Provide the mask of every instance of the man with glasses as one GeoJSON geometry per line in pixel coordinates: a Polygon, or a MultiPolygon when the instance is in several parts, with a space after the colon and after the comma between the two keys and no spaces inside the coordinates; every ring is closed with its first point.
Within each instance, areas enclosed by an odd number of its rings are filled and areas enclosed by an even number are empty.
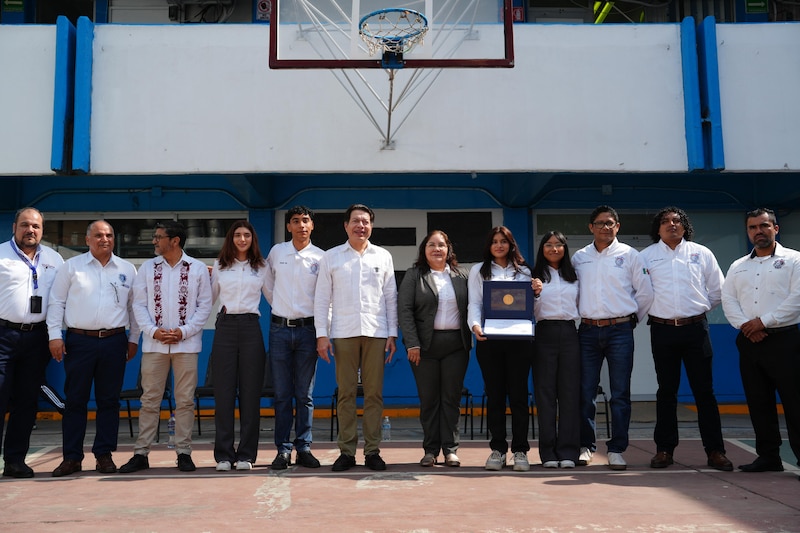
{"type": "Polygon", "coordinates": [[[62,257],[51,248],[40,244],[43,236],[44,218],[36,208],[26,207],[17,211],[12,228],[12,239],[0,245],[0,447],[4,454],[3,476],[17,478],[31,478],[35,473],[25,462],[30,443],[30,435],[35,423],[40,385],[44,382],[46,366],[50,358],[46,324],[49,294],[58,268],[63,262],[62,257]],[[8,412],[7,429],[4,436],[4,423],[8,412]]]}
{"type": "Polygon", "coordinates": [[[654,243],[641,252],[648,266],[654,292],[654,300],[649,312],[648,323],[651,327],[651,345],[658,385],[654,438],[657,453],[650,461],[651,468],[665,468],[674,463],[673,453],[679,442],[677,411],[678,402],[677,398],[683,365],[697,406],[699,432],[707,457],[707,465],[718,470],[733,471],[732,463],[726,458],[718,405],[713,391],[712,362],[713,355],[706,313],[721,303],[721,289],[724,277],[716,259],[708,248],[692,241],[694,229],[684,210],[671,206],[660,210],[652,220],[650,236],[654,243]]]}
{"type": "Polygon", "coordinates": [[[774,211],[762,207],[746,213],[746,232],[754,247],[752,252],[737,260],[730,266],[722,291],[722,303],[724,312],[731,325],[740,330],[735,342],[740,355],[739,367],[750,416],[756,438],[756,452],[758,456],[752,463],[739,466],[743,472],[784,471],[780,454],[781,436],[776,400],[777,391],[783,407],[790,446],[800,465],[800,329],[800,252],[785,247],[776,241],[779,229],[774,211]]]}
{"type": "Polygon", "coordinates": [[[183,250],[187,235],[183,224],[173,221],[156,224],[153,240],[156,257],[143,263],[134,282],[134,315],[143,335],[143,355],[141,364],[142,392],[139,420],[139,434],[134,447],[134,456],[119,469],[120,473],[130,473],[149,468],[147,455],[156,436],[160,417],[160,407],[167,378],[171,366],[173,371],[176,411],[175,440],[178,470],[186,472],[196,469],[191,457],[191,435],[194,418],[194,394],[197,383],[198,355],[202,347],[202,331],[212,308],[212,293],[208,267],[200,261],[188,256],[183,250]]]}
{"type": "Polygon", "coordinates": [[[51,291],[47,320],[50,352],[55,361],[63,362],[66,375],[65,389],[66,407],[62,421],[63,461],[51,474],[55,478],[82,471],[83,447],[87,424],[87,407],[93,387],[97,407],[96,430],[92,451],[96,459],[96,470],[101,473],[115,473],[117,469],[111,454],[116,450],[119,425],[120,395],[127,361],[136,356],[140,330],[132,318],[133,282],[137,272],[133,264],[114,255],[114,230],[105,220],[96,220],[88,226],[85,239],[90,251],[67,260],[59,269],[51,291]],[[67,329],[66,337],[62,340],[62,323],[67,329]],[[125,334],[130,323],[130,336],[125,334]]]}
{"type": "Polygon", "coordinates": [[[397,292],[392,256],[388,251],[370,242],[375,216],[371,208],[362,204],[353,204],[345,211],[344,228],[348,238],[346,243],[328,250],[321,260],[315,293],[314,316],[317,340],[317,355],[328,363],[333,355],[336,361],[335,370],[338,389],[337,411],[339,422],[338,444],[340,455],[333,464],[332,471],[345,471],[357,465],[355,457],[358,440],[356,401],[358,385],[363,385],[364,401],[363,425],[365,464],[369,469],[379,471],[387,469],[380,455],[381,423],[383,412],[383,388],[384,364],[390,362],[395,352],[398,327],[397,292]]]}
{"type": "Polygon", "coordinates": [[[595,417],[597,392],[603,360],[607,361],[611,393],[612,436],[608,442],[608,465],[613,470],[625,470],[627,465],[622,455],[628,447],[628,433],[631,415],[630,390],[634,351],[633,330],[637,322],[645,318],[653,300],[653,291],[646,264],[638,252],[629,246],[618,241],[616,237],[620,227],[619,215],[611,206],[603,205],[594,209],[589,218],[589,229],[594,237],[594,241],[574,254],[572,261],[580,282],[579,298],[581,359],[581,447],[578,465],[589,464],[596,449],[595,417]]]}

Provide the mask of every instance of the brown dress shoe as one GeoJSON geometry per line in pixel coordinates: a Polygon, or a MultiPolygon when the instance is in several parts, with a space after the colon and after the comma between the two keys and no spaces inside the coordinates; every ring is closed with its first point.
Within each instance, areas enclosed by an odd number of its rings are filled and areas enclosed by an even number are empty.
{"type": "Polygon", "coordinates": [[[81,461],[75,460],[64,459],[61,463],[52,473],[52,477],[61,477],[73,474],[74,473],[82,471],[82,466],[81,461]]]}
{"type": "Polygon", "coordinates": [[[708,458],[707,465],[715,469],[723,471],[733,471],[733,465],[731,461],[720,451],[714,451],[708,454],[708,458]]]}
{"type": "Polygon", "coordinates": [[[665,468],[675,463],[674,462],[672,454],[664,451],[660,451],[651,460],[650,464],[651,468],[665,468]]]}
{"type": "Polygon", "coordinates": [[[114,462],[113,462],[111,454],[104,454],[96,457],[96,471],[100,473],[116,473],[117,468],[114,462]]]}

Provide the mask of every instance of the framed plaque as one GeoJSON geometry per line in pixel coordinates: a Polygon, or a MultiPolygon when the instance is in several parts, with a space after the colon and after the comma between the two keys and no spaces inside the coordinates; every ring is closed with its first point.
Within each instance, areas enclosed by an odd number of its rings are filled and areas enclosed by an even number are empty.
{"type": "Polygon", "coordinates": [[[515,339],[532,340],[535,333],[535,324],[533,316],[533,304],[534,296],[530,281],[483,281],[483,316],[484,320],[483,329],[484,335],[492,339],[515,339]]]}

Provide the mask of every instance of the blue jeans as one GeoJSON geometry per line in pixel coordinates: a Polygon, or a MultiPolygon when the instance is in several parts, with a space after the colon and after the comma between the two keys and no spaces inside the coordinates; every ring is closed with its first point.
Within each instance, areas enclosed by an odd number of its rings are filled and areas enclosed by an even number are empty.
{"type": "Polygon", "coordinates": [[[630,322],[603,327],[599,327],[581,324],[579,330],[581,353],[581,446],[596,451],[596,436],[595,423],[597,388],[599,384],[603,360],[607,360],[611,393],[610,407],[611,411],[612,433],[611,439],[607,443],[608,452],[622,453],[627,449],[629,440],[628,433],[631,415],[631,407],[630,390],[634,350],[633,324],[630,322]]]}
{"type": "Polygon", "coordinates": [[[272,324],[270,328],[269,349],[269,361],[273,375],[275,395],[275,430],[274,441],[279,453],[291,452],[294,446],[299,451],[308,451],[312,442],[313,398],[317,361],[315,329],[313,325],[298,327],[288,327],[272,324]],[[294,421],[295,439],[291,441],[291,430],[294,421]],[[293,398],[297,416],[293,416],[293,398]]]}

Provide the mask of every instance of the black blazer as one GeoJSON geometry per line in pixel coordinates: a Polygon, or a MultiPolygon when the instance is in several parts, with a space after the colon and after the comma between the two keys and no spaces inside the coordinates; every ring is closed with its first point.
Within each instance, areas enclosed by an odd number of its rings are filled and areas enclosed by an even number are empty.
{"type": "MultiPolygon", "coordinates": [[[[420,347],[423,351],[428,349],[432,341],[434,329],[434,321],[438,306],[438,293],[430,270],[422,275],[418,266],[408,269],[399,288],[398,295],[398,316],[399,326],[403,335],[403,342],[407,349],[411,347],[420,347]]],[[[450,275],[460,316],[460,327],[463,344],[466,351],[471,349],[472,337],[471,332],[467,324],[467,309],[468,301],[467,274],[457,268],[450,268],[450,275]]]]}

